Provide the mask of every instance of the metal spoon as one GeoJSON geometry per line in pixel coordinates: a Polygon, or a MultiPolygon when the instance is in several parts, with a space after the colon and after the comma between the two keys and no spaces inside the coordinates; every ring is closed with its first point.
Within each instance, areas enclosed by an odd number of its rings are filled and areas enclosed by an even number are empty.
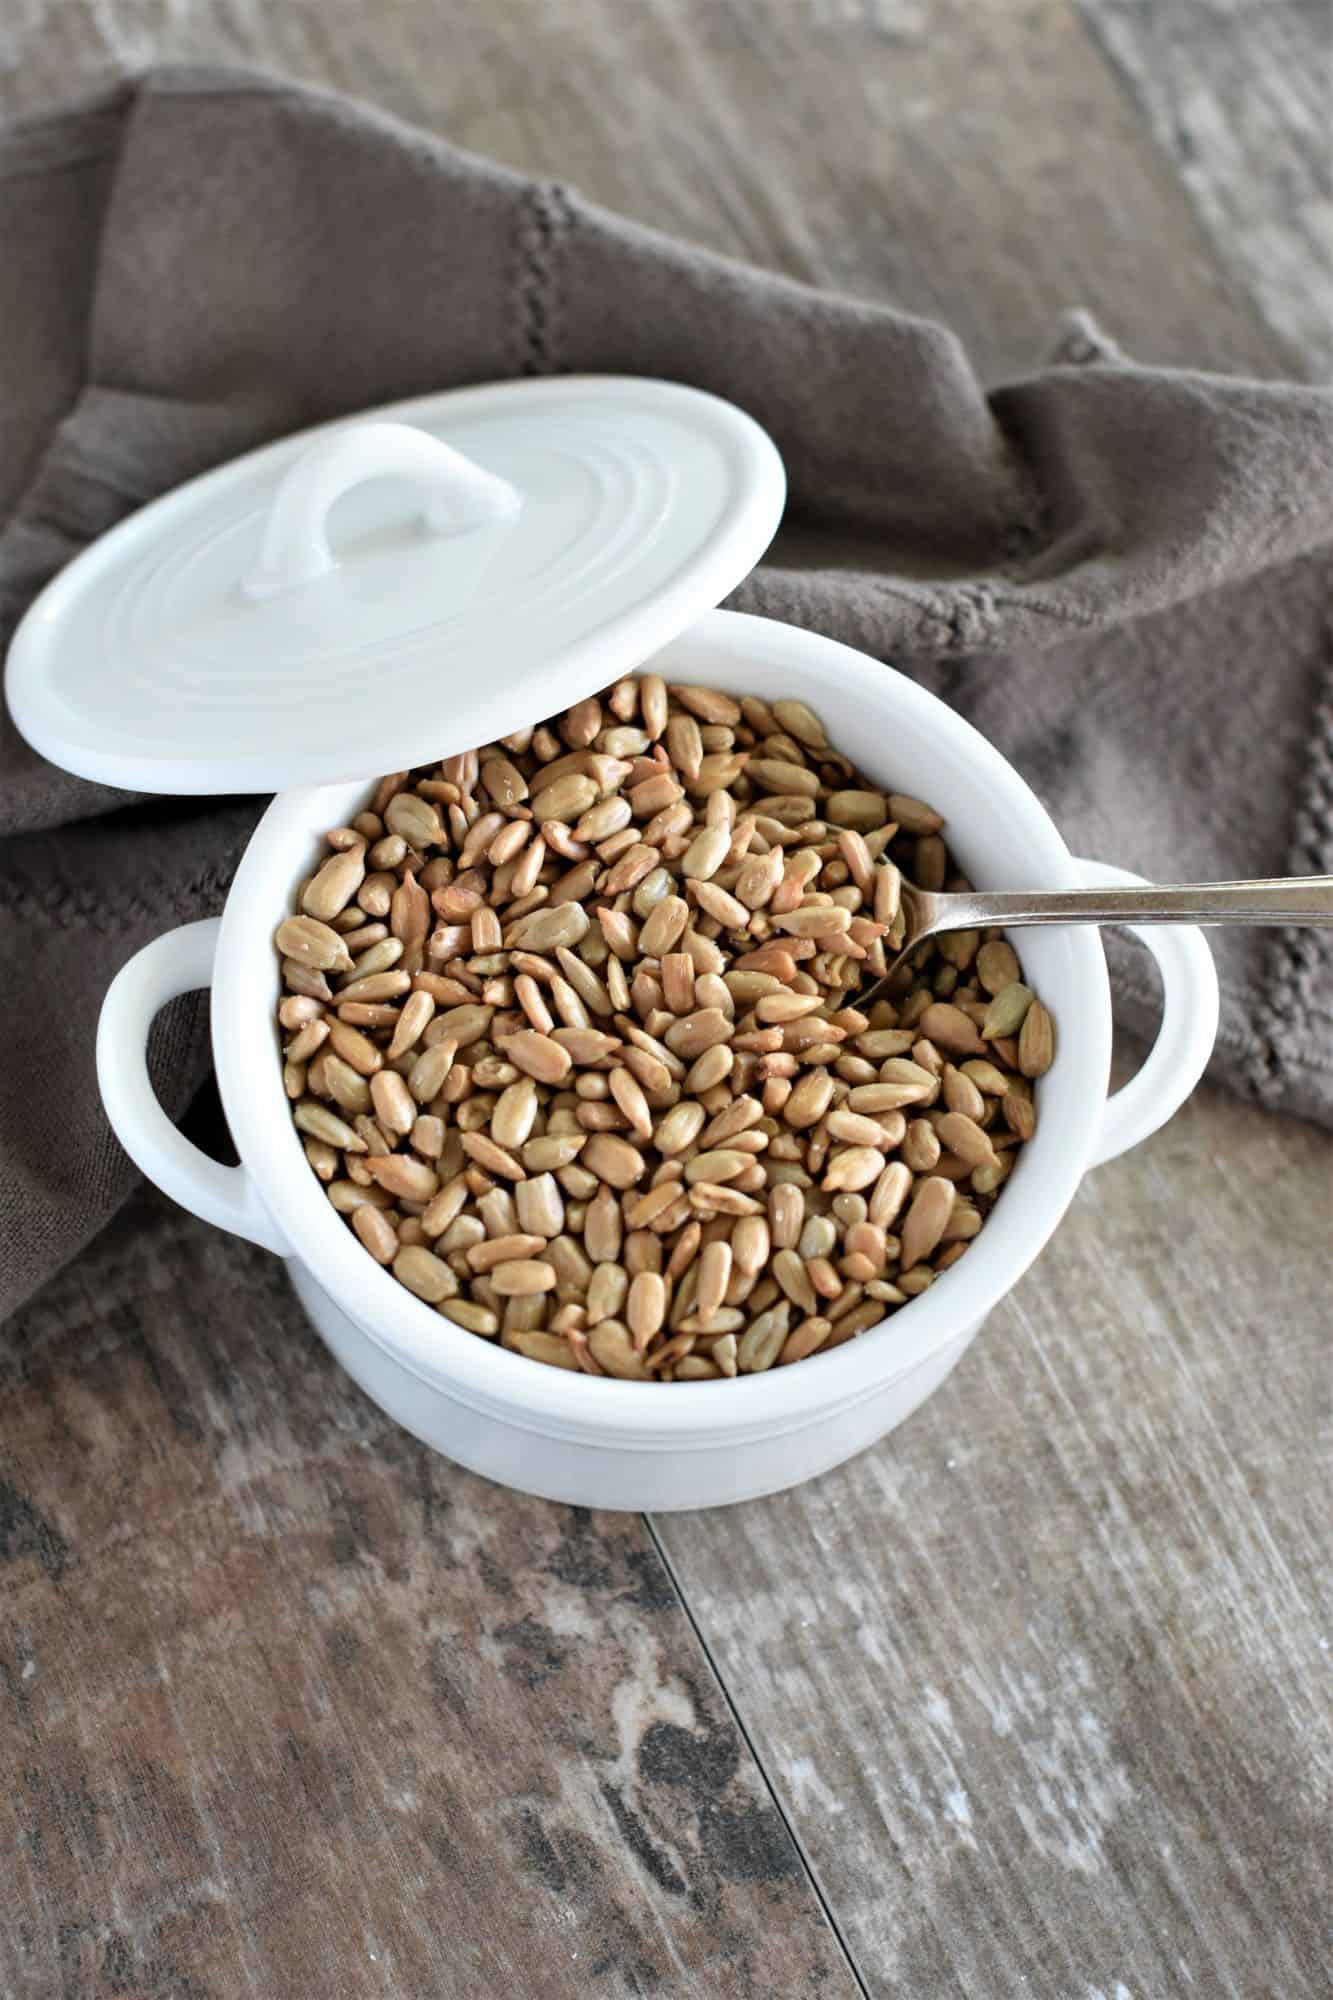
{"type": "Polygon", "coordinates": [[[902,883],[900,908],[906,919],[905,940],[884,974],[868,987],[850,996],[860,1012],[880,997],[896,968],[928,938],[955,931],[1001,926],[1008,928],[1076,924],[1308,925],[1333,927],[1333,875],[1218,883],[1063,890],[927,892],[902,883]]]}

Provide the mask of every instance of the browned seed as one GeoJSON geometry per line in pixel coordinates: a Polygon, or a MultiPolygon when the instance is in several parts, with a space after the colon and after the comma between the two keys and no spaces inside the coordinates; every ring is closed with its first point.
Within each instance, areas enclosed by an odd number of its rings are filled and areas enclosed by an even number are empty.
{"type": "Polygon", "coordinates": [[[977,1083],[953,1064],[946,1064],[943,1072],[942,1091],[945,1104],[950,1111],[959,1112],[979,1123],[986,1115],[986,1100],[977,1083]]]}
{"type": "Polygon", "coordinates": [[[304,966],[294,959],[284,958],[280,964],[284,985],[292,995],[326,1001],[332,999],[332,991],[323,972],[304,966]]]}
{"type": "Polygon", "coordinates": [[[901,1247],[900,1267],[903,1274],[930,1256],[938,1245],[953,1208],[956,1192],[952,1181],[933,1175],[918,1182],[900,1232],[901,1247]]]}
{"type": "Polygon", "coordinates": [[[428,991],[415,990],[407,996],[400,1011],[388,1051],[389,1059],[393,1060],[413,1048],[434,1016],[437,1002],[428,991]]]}
{"type": "Polygon", "coordinates": [[[421,852],[432,846],[446,844],[447,836],[435,804],[410,791],[399,791],[385,806],[383,815],[386,827],[392,832],[400,834],[410,846],[421,852]]]}
{"type": "Polygon", "coordinates": [[[887,1260],[887,1242],[885,1229],[867,1220],[850,1226],[844,1239],[844,1249],[848,1257],[860,1257],[868,1260],[873,1268],[863,1275],[867,1278],[875,1277],[884,1271],[887,1260]]]}
{"type": "Polygon", "coordinates": [[[757,1315],[740,1338],[737,1348],[737,1365],[741,1373],[763,1372],[774,1364],[785,1342],[791,1310],[790,1303],[784,1299],[781,1303],[773,1306],[757,1315]]]}
{"type": "Polygon", "coordinates": [[[723,1184],[740,1175],[749,1163],[750,1156],[742,1151],[730,1149],[718,1149],[696,1155],[688,1161],[685,1167],[685,1179],[688,1184],[705,1181],[723,1184]]]}
{"type": "Polygon", "coordinates": [[[513,872],[510,882],[510,892],[517,899],[526,897],[532,892],[550,852],[540,831],[522,850],[513,864],[513,872]]]}
{"type": "Polygon", "coordinates": [[[716,1087],[730,1075],[734,1067],[735,1057],[729,1045],[722,1043],[709,1048],[695,1060],[684,1077],[684,1085],[687,1092],[699,1096],[716,1087]]]}
{"type": "Polygon", "coordinates": [[[499,1316],[494,1310],[474,1301],[457,1298],[440,1301],[438,1309],[441,1314],[466,1330],[483,1337],[493,1337],[499,1330],[499,1316]]]}
{"type": "Polygon", "coordinates": [[[552,907],[544,906],[532,911],[517,922],[505,936],[506,948],[516,948],[531,952],[548,952],[561,945],[572,947],[578,944],[588,932],[590,920],[587,910],[579,902],[564,902],[552,907]]]}
{"type": "Polygon", "coordinates": [[[407,1076],[407,1087],[418,1104],[428,1103],[440,1092],[451,1069],[458,1049],[457,1041],[452,1037],[445,1037],[433,1043],[416,1058],[407,1076]]]}
{"type": "Polygon", "coordinates": [[[402,1077],[394,1070],[382,1069],[370,1078],[369,1094],[375,1115],[383,1129],[405,1135],[411,1131],[417,1116],[418,1107],[402,1077]]]}
{"type": "Polygon", "coordinates": [[[590,1326],[606,1318],[619,1317],[624,1307],[630,1283],[629,1274],[622,1265],[609,1261],[597,1263],[590,1280],[586,1300],[587,1321],[590,1326]]]}
{"type": "Polygon", "coordinates": [[[713,1046],[729,1041],[734,1031],[734,1024],[719,1007],[710,1007],[697,1010],[675,1021],[667,1028],[664,1039],[669,1050],[684,1061],[691,1062],[713,1046]]]}
{"type": "Polygon", "coordinates": [[[666,811],[683,797],[683,787],[672,773],[662,769],[649,778],[638,782],[629,793],[629,803],[635,817],[648,820],[666,811]]]}
{"type": "Polygon", "coordinates": [[[557,947],[557,955],[568,982],[585,1006],[594,1014],[603,1018],[610,1018],[614,1011],[607,989],[592,967],[565,947],[557,947]]]}
{"type": "Polygon", "coordinates": [[[823,1316],[811,1315],[798,1324],[787,1337],[778,1356],[778,1365],[786,1365],[801,1360],[818,1351],[828,1339],[832,1330],[832,1321],[823,1316]]]}
{"type": "Polygon", "coordinates": [[[962,1009],[948,1002],[935,1001],[929,1004],[922,1012],[917,1024],[922,1035],[951,1056],[986,1056],[989,1052],[979,1033],[976,1025],[962,1009]]]}
{"type": "Polygon", "coordinates": [[[347,984],[363,984],[366,979],[386,972],[403,957],[404,947],[400,939],[386,936],[363,951],[355,958],[353,968],[356,978],[347,984]]]}
{"type": "MultiPolygon", "coordinates": [[[[752,1278],[762,1270],[768,1258],[770,1249],[770,1222],[762,1215],[741,1217],[733,1226],[731,1240],[733,1263],[736,1271],[744,1276],[752,1278]]],[[[788,1188],[782,1192],[787,1195],[796,1195],[800,1191],[788,1188]]],[[[770,1211],[773,1204],[770,1194],[770,1211]]]]}
{"type": "Polygon", "coordinates": [[[994,940],[981,946],[977,954],[975,964],[978,979],[984,991],[992,997],[997,996],[1008,986],[1021,980],[1021,970],[1017,956],[1012,947],[1005,940],[994,940]]]}
{"type": "MultiPolygon", "coordinates": [[[[635,807],[628,795],[614,794],[591,807],[580,818],[573,829],[576,840],[597,847],[599,858],[607,863],[639,839],[631,824],[635,816],[635,807]]],[[[646,844],[657,845],[654,840],[646,844]]]]}
{"type": "Polygon", "coordinates": [[[307,1020],[284,1050],[285,1059],[290,1063],[303,1064],[318,1051],[329,1036],[330,1024],[322,1018],[307,1020]]]}
{"type": "Polygon", "coordinates": [[[926,835],[938,833],[944,825],[943,817],[927,804],[909,795],[893,792],[887,799],[887,818],[896,823],[903,832],[914,835],[926,835]]]}
{"type": "Polygon", "coordinates": [[[533,1296],[554,1290],[558,1282],[557,1273],[553,1265],[544,1259],[521,1258],[497,1264],[489,1273],[489,1281],[498,1295],[504,1298],[533,1296]]]}
{"type": "Polygon", "coordinates": [[[771,1188],[768,1199],[768,1222],[773,1245],[780,1248],[795,1247],[799,1239],[805,1216],[805,1197],[800,1187],[784,1184],[771,1188]]]}
{"type": "Polygon", "coordinates": [[[970,1240],[979,1232],[982,1225],[982,1218],[980,1213],[966,1197],[957,1196],[948,1222],[941,1236],[941,1243],[970,1240]]]}
{"type": "Polygon", "coordinates": [[[665,1319],[666,1297],[664,1281],[659,1272],[642,1270],[635,1274],[629,1288],[626,1309],[626,1318],[637,1349],[642,1352],[660,1329],[665,1319]]]}
{"type": "Polygon", "coordinates": [[[701,880],[694,883],[694,894],[699,907],[726,929],[743,930],[749,922],[750,914],[745,905],[714,882],[701,880]]]}
{"type": "Polygon", "coordinates": [[[834,792],[824,801],[823,816],[834,825],[851,827],[864,832],[882,826],[889,816],[885,795],[867,790],[850,789],[834,792]]]}
{"type": "Polygon", "coordinates": [[[912,1184],[912,1170],[902,1161],[892,1161],[887,1164],[870,1194],[868,1205],[868,1220],[874,1225],[886,1229],[892,1225],[902,1207],[912,1184]]]}
{"type": "Polygon", "coordinates": [[[514,861],[531,836],[532,826],[529,821],[513,820],[505,824],[495,836],[487,850],[487,858],[497,870],[514,861]]]}
{"type": "Polygon", "coordinates": [[[475,953],[492,953],[501,950],[502,932],[499,916],[491,908],[483,907],[472,912],[471,923],[472,948],[475,953]]]}
{"type": "Polygon", "coordinates": [[[523,1164],[530,1175],[558,1172],[568,1167],[576,1160],[586,1144],[586,1132],[570,1132],[548,1133],[525,1142],[522,1149],[523,1164]]]}
{"type": "Polygon", "coordinates": [[[758,1202],[734,1186],[702,1181],[691,1184],[688,1196],[690,1207],[704,1214],[743,1216],[763,1213],[758,1202]]]}
{"type": "Polygon", "coordinates": [[[1048,1072],[1054,1058],[1054,1031],[1050,1013],[1040,1002],[1034,1001],[1025,1015],[1019,1037],[1019,1068],[1024,1076],[1034,1080],[1048,1072]]]}
{"type": "Polygon", "coordinates": [[[608,896],[616,896],[641,884],[660,867],[661,852],[654,846],[637,841],[618,856],[609,870],[602,886],[602,892],[608,896]]]}
{"type": "Polygon", "coordinates": [[[653,740],[661,738],[666,730],[669,710],[667,685],[661,675],[649,673],[638,677],[638,702],[645,732],[653,740]]]}
{"type": "Polygon", "coordinates": [[[525,1169],[519,1160],[505,1148],[499,1145],[484,1132],[464,1132],[462,1139],[464,1152],[488,1173],[499,1175],[503,1178],[518,1181],[524,1177],[525,1169]]]}
{"type": "Polygon", "coordinates": [[[520,1329],[504,1334],[504,1343],[527,1358],[543,1364],[576,1371],[580,1365],[570,1340],[561,1333],[539,1329],[520,1329]]]}
{"type": "Polygon", "coordinates": [[[327,859],[306,886],[302,898],[302,907],[308,916],[326,924],[344,910],[365,880],[366,842],[358,838],[355,843],[327,859]]]}
{"type": "Polygon", "coordinates": [[[674,714],[668,721],[665,733],[666,745],[672,763],[689,785],[697,780],[704,753],[698,721],[689,714],[674,714]]]}
{"type": "Polygon", "coordinates": [[[972,1168],[996,1164],[996,1156],[992,1143],[985,1130],[971,1118],[959,1112],[949,1111],[935,1120],[935,1129],[938,1140],[972,1168]]]}
{"type": "Polygon", "coordinates": [[[398,1253],[399,1245],[397,1232],[383,1212],[367,1200],[358,1203],[351,1213],[352,1228],[362,1244],[381,1266],[391,1264],[398,1253]]]}
{"type": "Polygon", "coordinates": [[[414,1120],[408,1140],[414,1150],[429,1160],[438,1161],[443,1155],[446,1128],[442,1118],[427,1114],[419,1114],[414,1120]]]}
{"type": "MultiPolygon", "coordinates": [[[[680,861],[680,874],[686,879],[701,883],[711,880],[725,860],[731,845],[732,835],[729,827],[706,826],[699,831],[686,849],[680,861]]],[[[708,907],[701,897],[701,906],[708,907]]]]}
{"type": "Polygon", "coordinates": [[[424,1162],[401,1154],[367,1155],[365,1165],[374,1180],[400,1199],[429,1204],[438,1189],[439,1178],[435,1170],[424,1162]]]}
{"type": "Polygon", "coordinates": [[[851,921],[851,913],[843,906],[831,903],[806,904],[787,913],[775,915],[772,920],[777,929],[798,938],[827,938],[847,930],[851,921]]]}
{"type": "Polygon", "coordinates": [[[342,936],[326,923],[310,916],[293,916],[284,920],[275,934],[275,943],[280,955],[306,971],[345,971],[351,968],[352,960],[342,936]]]}
{"type": "Polygon", "coordinates": [[[620,1204],[609,1185],[601,1184],[587,1204],[583,1226],[583,1236],[588,1256],[598,1263],[612,1263],[619,1258],[623,1239],[623,1231],[620,1204]]]}
{"type": "MultiPolygon", "coordinates": [[[[769,991],[758,998],[756,1010],[757,1018],[763,1023],[786,1023],[796,1021],[815,1013],[828,1003],[821,994],[806,994],[783,991],[769,991]]],[[[751,974],[751,980],[764,976],[751,974]]],[[[828,1024],[820,1023],[821,1029],[828,1024]]]]}
{"type": "Polygon", "coordinates": [[[883,1147],[886,1142],[885,1128],[874,1119],[841,1106],[828,1114],[826,1122],[830,1136],[852,1146],[869,1147],[883,1147]]]}
{"type": "Polygon", "coordinates": [[[559,1085],[569,1074],[573,1065],[572,1057],[566,1048],[550,1035],[543,1035],[530,1028],[499,1038],[499,1045],[509,1060],[540,1083],[559,1085]]]}
{"type": "Polygon", "coordinates": [[[526,800],[529,795],[528,784],[518,769],[507,757],[497,756],[486,760],[480,767],[480,783],[497,806],[507,809],[526,800]]]}
{"type": "Polygon", "coordinates": [[[824,1068],[810,1071],[797,1082],[783,1107],[782,1116],[786,1124],[798,1130],[803,1130],[817,1123],[824,1115],[832,1103],[834,1088],[833,1079],[824,1068]]]}
{"type": "Polygon", "coordinates": [[[554,1025],[554,1018],[549,1009],[536,979],[527,973],[522,973],[515,980],[514,995],[525,1015],[539,1034],[549,1035],[554,1025]]]}
{"type": "Polygon", "coordinates": [[[295,1104],[293,1116],[297,1128],[312,1138],[332,1147],[352,1153],[363,1154],[368,1150],[353,1128],[322,1104],[308,1097],[295,1104]]]}
{"type": "Polygon", "coordinates": [[[578,772],[569,771],[542,788],[532,799],[533,816],[540,825],[551,819],[572,822],[599,799],[599,787],[595,779],[578,772]]]}
{"type": "Polygon", "coordinates": [[[461,1213],[470,1192],[464,1177],[460,1174],[446,1183],[430,1200],[421,1217],[424,1232],[429,1237],[441,1237],[461,1213]]]}
{"type": "Polygon", "coordinates": [[[990,1041],[1019,1034],[1034,998],[1030,989],[1018,979],[1007,984],[991,999],[984,1016],[981,1029],[983,1036],[990,1041]]]}
{"type": "Polygon", "coordinates": [[[701,1319],[710,1319],[722,1307],[733,1268],[733,1249],[730,1241],[716,1240],[706,1245],[700,1257],[696,1309],[701,1319]]]}
{"type": "Polygon", "coordinates": [[[622,1138],[608,1132],[594,1132],[580,1156],[581,1165],[611,1187],[623,1189],[632,1186],[645,1173],[647,1163],[641,1151],[622,1138]]]}
{"type": "Polygon", "coordinates": [[[436,1304],[457,1298],[460,1281],[446,1262],[424,1246],[408,1246],[399,1249],[393,1261],[394,1276],[409,1290],[428,1303],[436,1304]]]}
{"type": "Polygon", "coordinates": [[[474,1244],[464,1253],[469,1269],[475,1273],[489,1273],[496,1265],[538,1257],[545,1250],[546,1236],[526,1233],[516,1233],[482,1240],[474,1244]]]}
{"type": "Polygon", "coordinates": [[[286,996],[279,1005],[278,1015],[281,1026],[288,1031],[295,1030],[323,1017],[325,1009],[319,1000],[306,996],[286,996]]]}
{"type": "Polygon", "coordinates": [[[629,1329],[620,1319],[609,1317],[589,1328],[587,1338],[591,1354],[607,1374],[623,1379],[641,1381],[652,1381],[652,1372],[635,1346],[629,1329]]]}
{"type": "Polygon", "coordinates": [[[576,703],[566,711],[559,724],[559,733],[572,750],[585,749],[593,743],[603,726],[603,713],[600,701],[595,697],[588,697],[576,703]]]}
{"type": "Polygon", "coordinates": [[[535,1082],[530,1077],[523,1077],[504,1088],[491,1115],[491,1136],[497,1145],[511,1151],[522,1147],[532,1132],[538,1110],[538,1096],[535,1082]]]}
{"type": "Polygon", "coordinates": [[[638,943],[639,951],[646,957],[662,958],[675,947],[685,930],[689,920],[689,907],[682,897],[672,894],[662,898],[655,906],[641,928],[638,943]]]}
{"type": "Polygon", "coordinates": [[[705,723],[723,725],[734,728],[741,720],[741,708],[733,699],[717,690],[694,685],[671,685],[669,691],[678,704],[705,723]]]}
{"type": "Polygon", "coordinates": [[[827,1191],[860,1191],[877,1181],[886,1163],[882,1152],[870,1147],[848,1147],[835,1154],[831,1160],[821,1185],[827,1191]]]}
{"type": "Polygon", "coordinates": [[[612,1098],[630,1122],[631,1129],[645,1142],[651,1140],[653,1129],[651,1111],[640,1085],[627,1068],[618,1066],[611,1070],[608,1080],[612,1098]]]}
{"type": "Polygon", "coordinates": [[[549,1039],[567,1052],[575,1065],[584,1066],[598,1063],[618,1050],[620,1043],[618,1037],[587,1027],[562,1027],[554,1030],[549,1039]]]}
{"type": "Polygon", "coordinates": [[[805,766],[782,758],[752,757],[746,771],[747,781],[757,790],[780,797],[806,797],[813,800],[820,790],[818,775],[805,766]]]}
{"type": "Polygon", "coordinates": [[[411,975],[403,969],[391,969],[351,979],[339,989],[339,1003],[373,1003],[386,1002],[397,998],[411,988],[411,975]]]}
{"type": "Polygon", "coordinates": [[[545,1239],[552,1238],[560,1234],[565,1222],[565,1207],[559,1186],[552,1174],[548,1172],[530,1178],[517,1185],[514,1196],[518,1222],[523,1233],[545,1239]]]}
{"type": "Polygon", "coordinates": [[[1004,1096],[1001,1106],[1002,1116],[1007,1127],[1021,1142],[1032,1138],[1036,1128],[1036,1110],[1032,1099],[1011,1091],[1004,1096]]]}
{"type": "Polygon", "coordinates": [[[807,1314],[814,1313],[817,1305],[816,1294],[803,1260],[797,1250],[785,1248],[777,1251],[772,1260],[772,1273],[784,1293],[799,1310],[807,1314]]]}

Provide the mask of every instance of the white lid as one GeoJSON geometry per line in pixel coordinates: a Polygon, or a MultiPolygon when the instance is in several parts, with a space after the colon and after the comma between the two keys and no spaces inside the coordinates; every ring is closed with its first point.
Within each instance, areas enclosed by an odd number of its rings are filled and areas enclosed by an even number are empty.
{"type": "Polygon", "coordinates": [[[637,378],[572,377],[445,392],[309,431],[235,460],[146,506],[76,558],[35,601],[14,638],[5,675],[8,704],[22,735],[50,760],[82,776],[138,791],[193,794],[268,791],[413,767],[486,742],[558,711],[640,663],[728,593],[755,564],[775,532],[785,496],[782,463],[768,435],[733,405],[682,385],[637,378]]]}

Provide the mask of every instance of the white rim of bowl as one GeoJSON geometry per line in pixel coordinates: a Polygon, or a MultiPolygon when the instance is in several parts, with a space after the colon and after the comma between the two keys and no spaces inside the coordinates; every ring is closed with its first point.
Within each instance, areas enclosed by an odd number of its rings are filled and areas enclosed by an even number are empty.
{"type": "MultiPolygon", "coordinates": [[[[855,1402],[922,1364],[959,1333],[983,1320],[1028,1268],[1053,1234],[1081,1181],[1105,1103],[1105,1086],[1088,1096],[1081,1120],[1031,1141],[1005,1195],[1012,1199],[1021,1173],[1039,1168],[1050,1188],[1041,1198],[998,1211],[959,1264],[883,1323],[828,1353],[811,1356],[792,1368],[686,1385],[634,1383],[552,1368],[466,1331],[411,1294],[372,1259],[330,1204],[304,1161],[276,1060],[262,1090],[255,1087],[256,1037],[271,1032],[266,1016],[257,1016],[259,968],[271,968],[272,892],[256,878],[309,834],[309,789],[277,796],[256,828],[235,876],[223,915],[212,1001],[212,1034],[220,1093],[237,1152],[294,1255],[370,1340],[425,1381],[489,1412],[511,1410],[579,1430],[687,1437],[750,1429],[855,1402]]],[[[882,704],[889,689],[894,707],[931,731],[941,748],[975,767],[997,814],[1018,815],[1032,852],[1034,885],[1067,886],[1077,881],[1072,856],[1044,806],[1006,759],[971,725],[903,674],[833,640],[771,620],[721,612],[709,614],[743,652],[749,627],[771,655],[790,633],[793,656],[808,668],[816,653],[868,703],[882,704]]],[[[1110,1058],[1111,992],[1096,931],[1076,929],[1063,933],[1080,982],[1080,1031],[1110,1058]]]]}

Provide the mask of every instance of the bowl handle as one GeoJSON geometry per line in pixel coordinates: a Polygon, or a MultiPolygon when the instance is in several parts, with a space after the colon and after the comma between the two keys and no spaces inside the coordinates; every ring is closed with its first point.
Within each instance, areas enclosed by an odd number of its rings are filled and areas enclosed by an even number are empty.
{"type": "MultiPolygon", "coordinates": [[[[1214,960],[1201,930],[1190,925],[1150,926],[1126,925],[1156,959],[1163,986],[1163,1018],[1157,1038],[1138,1073],[1108,1099],[1089,1164],[1096,1167],[1115,1158],[1163,1126],[1190,1095],[1203,1074],[1215,1043],[1219,1014],[1219,990],[1214,960]]],[[[1079,859],[1074,864],[1080,883],[1089,886],[1145,886],[1145,878],[1109,864],[1079,859]]]]}
{"type": "Polygon", "coordinates": [[[286,471],[272,499],[258,559],[242,579],[242,592],[252,600],[290,592],[338,567],[327,537],[327,516],[343,493],[370,479],[395,476],[409,480],[423,497],[425,526],[438,536],[460,532],[509,518],[520,509],[520,495],[513,487],[419,427],[388,421],[360,421],[336,430],[306,446],[286,471]]]}
{"type": "Polygon", "coordinates": [[[149,1077],[146,1058],[149,1030],[158,1012],[175,996],[211,987],[220,919],[194,922],[161,936],[140,950],[119,972],[107,992],[99,1017],[96,1052],[99,1086],[110,1123],[126,1152],[147,1177],[179,1204],[201,1218],[285,1257],[292,1254],[243,1167],[227,1167],[213,1160],[180,1133],[160,1105],[149,1077]]]}

